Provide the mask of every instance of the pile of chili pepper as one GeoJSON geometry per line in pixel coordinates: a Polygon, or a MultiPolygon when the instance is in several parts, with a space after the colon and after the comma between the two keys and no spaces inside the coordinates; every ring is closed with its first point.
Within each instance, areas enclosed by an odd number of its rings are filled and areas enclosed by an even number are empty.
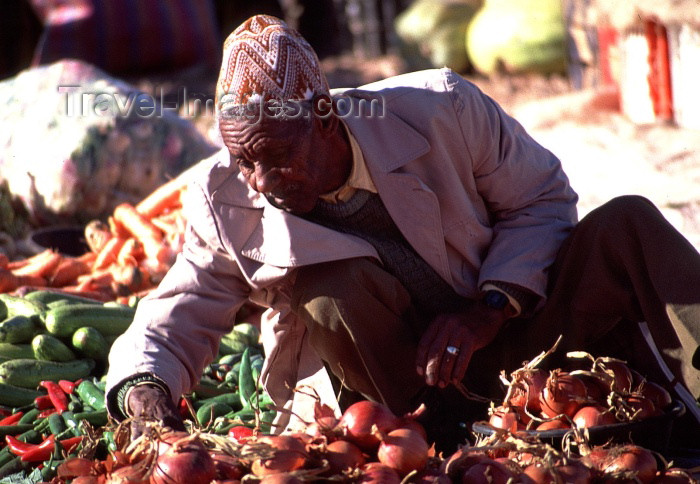
{"type": "Polygon", "coordinates": [[[105,405],[103,384],[90,379],[86,379],[73,382],[65,380],[57,381],[41,381],[40,388],[46,392],[39,396],[29,405],[12,409],[0,407],[0,479],[12,474],[38,468],[44,480],[50,480],[57,466],[65,459],[76,455],[80,450],[84,437],[85,421],[91,426],[101,427],[107,424],[108,419],[105,405]]]}

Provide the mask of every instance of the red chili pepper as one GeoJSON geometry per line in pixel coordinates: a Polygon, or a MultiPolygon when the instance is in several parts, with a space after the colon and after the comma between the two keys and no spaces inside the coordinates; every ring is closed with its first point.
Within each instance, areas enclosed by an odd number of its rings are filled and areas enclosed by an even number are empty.
{"type": "Polygon", "coordinates": [[[37,415],[37,419],[45,418],[57,412],[56,408],[51,407],[43,410],[37,415]]]}
{"type": "Polygon", "coordinates": [[[40,396],[35,398],[34,403],[35,407],[40,410],[44,410],[49,408],[53,408],[53,404],[51,400],[49,395],[42,395],[40,396]]]}
{"type": "Polygon", "coordinates": [[[21,456],[22,455],[36,447],[37,445],[23,442],[12,436],[8,435],[4,437],[8,447],[13,454],[21,456]]]}
{"type": "Polygon", "coordinates": [[[13,425],[17,423],[21,418],[25,412],[19,411],[15,413],[0,420],[0,426],[4,426],[13,425]]]}
{"type": "Polygon", "coordinates": [[[228,430],[228,437],[238,443],[243,443],[254,434],[254,430],[252,428],[245,426],[235,426],[228,430]]]}
{"type": "Polygon", "coordinates": [[[20,459],[24,462],[39,462],[48,460],[53,452],[55,447],[55,436],[52,434],[47,437],[44,441],[22,454],[20,459]]]}
{"type": "Polygon", "coordinates": [[[58,384],[63,391],[67,394],[71,394],[74,392],[75,388],[81,380],[75,381],[77,382],[72,382],[68,380],[60,380],[59,379],[58,384]]]}
{"type": "Polygon", "coordinates": [[[58,412],[62,413],[68,409],[68,398],[65,392],[61,388],[58,384],[52,381],[47,380],[40,382],[40,386],[46,389],[53,405],[58,412]]]}
{"type": "Polygon", "coordinates": [[[66,453],[70,453],[76,446],[82,442],[84,436],[78,436],[65,439],[59,441],[59,442],[63,448],[66,452],[66,453]]]}

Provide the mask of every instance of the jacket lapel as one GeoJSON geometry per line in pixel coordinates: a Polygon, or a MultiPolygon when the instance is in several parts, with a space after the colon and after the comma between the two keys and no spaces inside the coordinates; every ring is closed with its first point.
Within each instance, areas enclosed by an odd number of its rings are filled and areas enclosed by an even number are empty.
{"type": "MultiPolygon", "coordinates": [[[[344,120],[361,147],[370,173],[386,208],[399,229],[414,248],[448,283],[452,283],[442,229],[438,200],[436,196],[416,175],[401,171],[403,166],[428,152],[430,147],[426,139],[406,123],[391,113],[385,113],[381,116],[363,117],[348,117],[344,120]],[[386,139],[398,139],[400,143],[387,143],[386,139]]],[[[354,257],[377,257],[376,251],[369,243],[357,237],[339,233],[278,209],[267,202],[265,198],[251,191],[246,197],[253,206],[262,207],[261,219],[241,249],[242,255],[259,262],[279,267],[292,267],[354,257]]]]}

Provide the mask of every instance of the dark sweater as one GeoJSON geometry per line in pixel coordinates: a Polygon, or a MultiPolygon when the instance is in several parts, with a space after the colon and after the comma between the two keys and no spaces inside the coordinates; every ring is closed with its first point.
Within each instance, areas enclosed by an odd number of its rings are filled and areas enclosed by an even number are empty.
{"type": "Polygon", "coordinates": [[[415,306],[427,315],[456,311],[465,305],[465,299],[459,296],[453,289],[410,245],[394,223],[379,196],[365,190],[358,190],[351,199],[344,203],[333,204],[319,200],[314,210],[307,215],[307,219],[337,231],[357,236],[369,242],[376,250],[386,270],[397,278],[408,291],[415,306]]]}

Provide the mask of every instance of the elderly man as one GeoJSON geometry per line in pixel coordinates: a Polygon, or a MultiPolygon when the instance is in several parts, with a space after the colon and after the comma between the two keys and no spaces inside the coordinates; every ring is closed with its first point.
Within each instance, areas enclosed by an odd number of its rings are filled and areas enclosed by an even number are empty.
{"type": "MultiPolygon", "coordinates": [[[[563,333],[560,350],[589,349],[621,356],[650,377],[661,378],[669,368],[677,389],[700,396],[700,376],[691,362],[700,342],[700,255],[646,199],[628,196],[608,202],[577,224],[576,197],[556,157],[533,140],[520,125],[470,83],[447,69],[407,74],[353,90],[330,93],[314,52],[296,32],[274,17],[256,16],[243,23],[226,41],[217,91],[219,126],[225,149],[202,164],[188,191],[188,231],[184,250],[156,292],[140,303],[134,323],[112,348],[108,381],[108,409],[115,418],[153,417],[175,427],[181,426],[173,401],[196,384],[203,369],[216,355],[221,336],[231,330],[237,310],[248,300],[269,308],[261,321],[266,357],[263,380],[274,402],[294,412],[279,412],[277,430],[295,425],[289,414],[309,418],[307,393],[293,391],[300,382],[314,386],[328,403],[334,404],[332,383],[340,382],[360,397],[382,402],[400,414],[425,401],[429,409],[425,421],[432,438],[445,437],[443,420],[466,413],[465,390],[499,399],[498,372],[513,369],[549,346],[563,333]]],[[[453,434],[443,448],[460,442],[453,434]]]]}

